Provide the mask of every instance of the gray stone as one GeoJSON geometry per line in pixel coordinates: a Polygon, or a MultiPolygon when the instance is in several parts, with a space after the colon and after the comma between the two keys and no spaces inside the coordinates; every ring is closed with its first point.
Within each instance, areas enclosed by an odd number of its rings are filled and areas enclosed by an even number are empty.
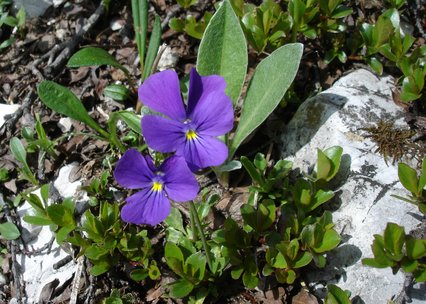
{"type": "Polygon", "coordinates": [[[5,120],[5,116],[12,114],[16,112],[20,106],[21,105],[15,104],[10,105],[8,104],[0,104],[0,127],[4,124],[5,120]]]}
{"type": "Polygon", "coordinates": [[[52,0],[15,0],[14,2],[14,6],[15,10],[18,10],[23,6],[25,10],[27,18],[34,18],[39,16],[43,14],[47,9],[47,8],[53,4],[52,0]]]}
{"type": "MultiPolygon", "coordinates": [[[[366,70],[358,70],[340,79],[329,89],[308,100],[300,107],[282,135],[282,158],[294,159],[294,166],[307,170],[316,162],[316,148],[324,149],[336,145],[343,146],[343,153],[341,173],[342,185],[336,190],[336,201],[340,206],[333,214],[336,229],[342,236],[342,244],[328,255],[328,264],[324,270],[312,272],[306,276],[310,286],[321,296],[326,284],[333,283],[352,292],[352,296],[368,304],[385,303],[402,290],[405,275],[400,272],[393,276],[391,269],[379,269],[362,266],[361,258],[373,257],[371,246],[374,234],[383,234],[387,222],[393,222],[405,227],[406,234],[420,223],[421,216],[416,207],[390,196],[394,194],[402,196],[408,194],[399,182],[396,165],[386,164],[382,157],[374,152],[377,147],[370,139],[365,136],[366,132],[360,129],[377,124],[381,120],[394,120],[396,125],[408,128],[403,119],[403,112],[392,100],[392,92],[394,80],[390,77],[378,77],[366,70]]],[[[413,297],[413,303],[424,303],[425,298],[413,297]]]]}
{"type": "Polygon", "coordinates": [[[164,50],[159,60],[158,65],[157,67],[159,71],[176,68],[175,67],[179,59],[178,55],[172,51],[171,47],[164,44],[160,48],[159,53],[163,48],[164,50]]]}

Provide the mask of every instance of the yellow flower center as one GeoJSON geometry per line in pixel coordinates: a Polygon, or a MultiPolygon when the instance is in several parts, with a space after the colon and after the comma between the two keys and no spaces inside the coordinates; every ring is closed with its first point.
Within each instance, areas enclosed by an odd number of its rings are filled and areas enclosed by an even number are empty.
{"type": "Polygon", "coordinates": [[[193,130],[188,130],[186,133],[186,137],[188,140],[192,140],[197,138],[197,135],[195,131],[193,130]]]}
{"type": "Polygon", "coordinates": [[[160,191],[158,192],[162,191],[163,185],[163,184],[158,182],[154,182],[152,186],[152,190],[155,191],[160,191]]]}

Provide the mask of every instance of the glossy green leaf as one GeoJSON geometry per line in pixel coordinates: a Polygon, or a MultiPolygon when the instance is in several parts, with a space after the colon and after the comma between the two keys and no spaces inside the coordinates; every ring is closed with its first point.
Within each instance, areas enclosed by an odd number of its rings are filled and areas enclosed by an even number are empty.
{"type": "Polygon", "coordinates": [[[105,86],[104,92],[103,92],[105,96],[118,101],[124,101],[128,99],[130,95],[130,90],[125,86],[121,84],[112,84],[106,87],[105,86]]]}
{"type": "Polygon", "coordinates": [[[423,267],[413,272],[414,277],[416,281],[420,283],[421,282],[426,282],[426,267],[424,264],[423,267]]]}
{"type": "Polygon", "coordinates": [[[73,55],[72,55],[67,64],[67,66],[71,68],[75,68],[85,66],[94,66],[109,65],[118,68],[122,70],[127,74],[130,72],[122,65],[111,55],[103,49],[94,47],[87,47],[80,50],[73,55]]]}
{"type": "Polygon", "coordinates": [[[298,254],[297,259],[293,261],[294,265],[294,268],[300,268],[305,266],[309,264],[312,260],[313,259],[311,253],[307,252],[300,252],[302,253],[298,254]]]}
{"type": "Polygon", "coordinates": [[[171,284],[170,287],[169,296],[173,298],[182,298],[190,294],[194,287],[194,285],[190,282],[184,279],[180,279],[171,284]]]}
{"type": "Polygon", "coordinates": [[[201,280],[204,278],[206,267],[206,257],[200,252],[196,252],[188,257],[185,262],[184,270],[187,275],[189,275],[194,278],[201,280]]]}
{"type": "Polygon", "coordinates": [[[412,259],[419,259],[425,256],[426,256],[426,240],[416,239],[410,236],[408,236],[406,240],[406,248],[407,256],[412,259]]]}
{"type": "Polygon", "coordinates": [[[197,61],[197,70],[203,76],[215,74],[224,77],[227,85],[226,92],[235,106],[239,97],[246,76],[248,59],[246,41],[238,19],[233,10],[229,0],[225,0],[210,21],[205,31],[203,38],[200,43],[197,61]]]}
{"type": "Polygon", "coordinates": [[[338,172],[340,168],[341,159],[343,152],[343,148],[339,146],[332,146],[334,147],[330,147],[323,151],[323,152],[331,161],[331,166],[330,171],[327,177],[327,181],[330,181],[338,172]]]}
{"type": "Polygon", "coordinates": [[[8,222],[0,224],[0,234],[4,239],[9,240],[14,240],[16,239],[21,235],[19,230],[15,224],[11,222],[8,222]]]}
{"type": "Polygon", "coordinates": [[[396,261],[399,261],[402,257],[403,255],[402,250],[405,240],[405,232],[403,227],[398,225],[394,223],[388,223],[384,232],[384,244],[386,249],[391,253],[392,253],[393,257],[396,261]]]}
{"type": "Polygon", "coordinates": [[[303,50],[303,45],[298,43],[285,45],[275,51],[258,65],[248,88],[239,124],[229,149],[229,159],[231,159],[236,150],[245,139],[269,116],[279,103],[296,76],[303,50]]]}
{"type": "Polygon", "coordinates": [[[366,60],[367,64],[371,67],[376,74],[381,75],[383,72],[383,66],[381,62],[375,57],[368,57],[366,60]]]}
{"type": "Polygon", "coordinates": [[[314,248],[315,252],[319,253],[323,253],[331,250],[338,246],[339,242],[340,244],[341,239],[340,235],[335,230],[331,229],[332,230],[326,230],[323,237],[322,241],[319,247],[314,248]]]}
{"type": "Polygon", "coordinates": [[[41,226],[54,224],[53,223],[53,222],[50,218],[41,216],[39,216],[33,215],[35,216],[29,215],[27,215],[23,218],[25,222],[26,222],[33,225],[37,225],[41,226]]]}
{"type": "Polygon", "coordinates": [[[418,192],[422,191],[425,188],[426,184],[426,156],[422,161],[422,169],[418,183],[418,188],[417,186],[418,192]]]}
{"type": "Polygon", "coordinates": [[[91,118],[81,102],[69,89],[54,82],[50,81],[44,81],[37,87],[38,94],[43,103],[50,108],[55,111],[61,114],[69,117],[84,123],[101,134],[107,138],[109,137],[108,133],[107,133],[91,118]]]}
{"type": "Polygon", "coordinates": [[[74,217],[70,210],[64,207],[63,205],[59,204],[54,204],[47,207],[47,212],[49,216],[55,224],[60,225],[58,226],[70,227],[75,228],[76,224],[74,217]]]}
{"type": "Polygon", "coordinates": [[[337,286],[333,284],[328,284],[327,287],[328,291],[325,300],[325,304],[351,304],[351,302],[347,293],[337,286]]]}
{"type": "Polygon", "coordinates": [[[130,272],[130,277],[135,281],[141,281],[147,278],[149,274],[148,270],[146,269],[136,269],[130,272]]]}
{"type": "Polygon", "coordinates": [[[319,149],[317,149],[318,160],[317,161],[317,178],[326,180],[330,172],[332,167],[332,163],[330,159],[319,149]]]}
{"type": "Polygon", "coordinates": [[[102,274],[108,271],[111,267],[111,266],[108,262],[104,261],[100,262],[98,262],[90,269],[90,273],[95,276],[101,275],[102,274]]]}
{"type": "Polygon", "coordinates": [[[412,193],[417,194],[418,192],[418,180],[416,171],[414,169],[403,163],[399,163],[398,166],[398,173],[399,179],[401,183],[406,189],[412,193]]]}
{"type": "Polygon", "coordinates": [[[241,159],[240,158],[242,164],[249,174],[253,181],[254,182],[261,186],[264,184],[264,180],[262,176],[259,171],[258,171],[254,165],[246,156],[242,156],[241,159]]]}
{"type": "Polygon", "coordinates": [[[244,267],[242,265],[238,265],[240,266],[237,266],[231,270],[231,276],[234,280],[238,280],[241,276],[244,271],[244,267]]]}
{"type": "Polygon", "coordinates": [[[243,275],[243,283],[245,287],[251,289],[255,288],[258,284],[259,283],[259,279],[257,275],[253,275],[246,271],[245,271],[243,275]]]}

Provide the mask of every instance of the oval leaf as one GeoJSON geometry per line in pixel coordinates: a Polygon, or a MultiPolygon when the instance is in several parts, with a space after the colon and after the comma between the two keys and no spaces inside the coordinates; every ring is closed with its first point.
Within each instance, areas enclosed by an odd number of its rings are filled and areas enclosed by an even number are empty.
{"type": "Polygon", "coordinates": [[[258,65],[249,86],[239,124],[234,137],[230,146],[229,159],[231,158],[240,144],[269,116],[279,103],[287,90],[295,78],[303,51],[303,45],[298,43],[284,45],[275,51],[258,65]]]}
{"type": "Polygon", "coordinates": [[[68,67],[75,68],[85,66],[92,66],[109,65],[118,68],[122,70],[127,74],[129,74],[128,70],[123,66],[111,55],[106,51],[104,49],[92,47],[88,47],[82,49],[73,55],[69,60],[67,64],[68,67]]]}
{"type": "Polygon", "coordinates": [[[246,41],[238,19],[233,10],[229,0],[225,0],[209,22],[200,45],[197,63],[197,71],[203,76],[215,74],[224,77],[227,84],[226,93],[231,99],[235,106],[241,91],[244,81],[246,75],[248,58],[246,41]]]}
{"type": "Polygon", "coordinates": [[[15,224],[10,222],[5,222],[7,223],[0,224],[0,234],[4,239],[8,240],[12,240],[16,239],[20,236],[20,232],[15,224]]]}
{"type": "Polygon", "coordinates": [[[403,163],[399,163],[398,168],[398,175],[401,183],[406,189],[415,194],[417,194],[418,188],[418,180],[416,171],[414,169],[403,163]]]}
{"type": "Polygon", "coordinates": [[[104,136],[109,137],[107,133],[91,118],[81,102],[69,89],[54,82],[50,81],[44,81],[37,87],[38,94],[43,103],[51,109],[61,114],[69,117],[84,123],[104,136]]]}

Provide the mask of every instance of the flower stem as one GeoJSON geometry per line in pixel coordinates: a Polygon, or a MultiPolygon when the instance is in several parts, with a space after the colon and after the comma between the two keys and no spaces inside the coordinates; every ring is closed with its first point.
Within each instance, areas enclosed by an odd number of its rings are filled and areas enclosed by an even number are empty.
{"type": "Polygon", "coordinates": [[[207,243],[201,223],[200,219],[197,212],[196,208],[192,200],[189,202],[191,217],[191,221],[194,220],[198,230],[206,256],[207,263],[211,271],[213,272],[212,262],[211,261],[209,248],[207,243]]]}

